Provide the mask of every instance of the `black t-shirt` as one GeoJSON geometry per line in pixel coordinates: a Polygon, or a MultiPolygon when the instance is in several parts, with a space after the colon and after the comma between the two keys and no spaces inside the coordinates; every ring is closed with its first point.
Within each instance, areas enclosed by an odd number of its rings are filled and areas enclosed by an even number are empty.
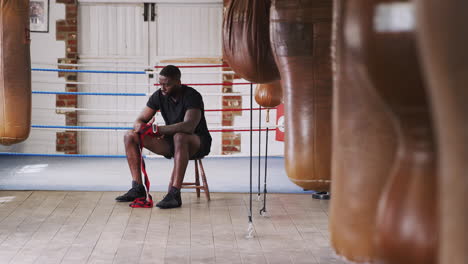
{"type": "Polygon", "coordinates": [[[204,112],[204,103],[201,94],[193,88],[182,84],[182,95],[176,103],[169,95],[164,96],[159,88],[154,94],[153,92],[146,105],[154,110],[160,110],[161,113],[165,121],[166,125],[170,125],[184,121],[185,114],[188,109],[201,109],[201,119],[195,130],[195,134],[201,137],[202,140],[208,140],[211,144],[211,136],[208,130],[204,112]]]}

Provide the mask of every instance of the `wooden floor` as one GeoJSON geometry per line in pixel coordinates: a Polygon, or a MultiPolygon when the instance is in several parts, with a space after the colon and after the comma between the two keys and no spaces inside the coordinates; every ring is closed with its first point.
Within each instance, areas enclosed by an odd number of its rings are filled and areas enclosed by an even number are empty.
{"type": "MultiPolygon", "coordinates": [[[[149,209],[132,209],[125,203],[115,203],[114,198],[120,193],[112,192],[96,192],[0,191],[0,263],[191,263],[345,263],[334,256],[329,244],[327,207],[329,202],[313,200],[310,195],[276,194],[269,194],[267,198],[268,217],[259,216],[260,203],[254,194],[254,217],[255,237],[251,239],[244,238],[247,233],[249,196],[244,194],[212,193],[212,201],[207,203],[204,197],[197,199],[195,193],[183,193],[183,206],[177,209],[163,210],[157,208],[149,209]]],[[[163,193],[152,193],[157,201],[162,198],[163,193]]]]}

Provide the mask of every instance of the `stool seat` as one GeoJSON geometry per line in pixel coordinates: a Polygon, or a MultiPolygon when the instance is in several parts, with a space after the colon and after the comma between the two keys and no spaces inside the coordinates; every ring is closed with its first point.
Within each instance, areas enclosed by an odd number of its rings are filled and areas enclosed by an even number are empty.
{"type": "Polygon", "coordinates": [[[205,172],[203,167],[202,160],[200,159],[194,159],[195,165],[195,182],[183,182],[181,188],[184,189],[196,189],[197,196],[199,199],[200,195],[200,190],[203,190],[205,194],[207,200],[210,201],[210,197],[208,185],[205,172]],[[202,179],[203,185],[200,185],[200,173],[202,179]],[[200,166],[200,171],[199,169],[200,166]]]}

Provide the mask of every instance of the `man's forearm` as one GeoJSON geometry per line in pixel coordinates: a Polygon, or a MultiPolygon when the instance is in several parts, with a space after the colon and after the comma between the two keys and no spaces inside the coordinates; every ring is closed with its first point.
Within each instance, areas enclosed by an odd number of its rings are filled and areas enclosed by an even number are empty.
{"type": "Polygon", "coordinates": [[[136,119],[134,123],[134,127],[140,126],[142,124],[146,123],[146,122],[140,119],[136,119]]]}
{"type": "Polygon", "coordinates": [[[185,122],[180,122],[175,124],[164,126],[160,126],[159,129],[159,133],[163,135],[173,135],[177,133],[180,133],[193,134],[195,129],[193,125],[189,122],[183,121],[185,122]]]}
{"type": "Polygon", "coordinates": [[[146,124],[149,120],[145,120],[141,118],[137,118],[134,123],[133,127],[134,127],[135,132],[138,132],[140,127],[142,124],[146,124]]]}
{"type": "Polygon", "coordinates": [[[138,117],[135,121],[134,124],[137,125],[148,123],[151,119],[151,118],[146,120],[146,119],[142,117],[138,117]]]}

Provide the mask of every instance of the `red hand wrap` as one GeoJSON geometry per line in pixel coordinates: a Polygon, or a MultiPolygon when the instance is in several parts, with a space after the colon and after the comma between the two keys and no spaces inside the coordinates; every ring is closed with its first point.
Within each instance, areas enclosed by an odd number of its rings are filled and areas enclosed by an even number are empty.
{"type": "Polygon", "coordinates": [[[139,134],[140,142],[139,149],[140,147],[140,164],[144,177],[143,183],[145,187],[146,193],[146,197],[142,198],[138,198],[133,201],[129,206],[135,208],[153,208],[153,201],[152,197],[149,193],[150,187],[150,183],[148,175],[146,171],[146,167],[143,156],[142,151],[144,147],[143,141],[145,136],[159,136],[158,126],[154,126],[156,131],[153,131],[153,127],[152,124],[141,124],[140,130],[138,134],[139,134]]]}
{"type": "Polygon", "coordinates": [[[153,126],[152,124],[141,124],[141,125],[140,129],[139,134],[145,136],[160,136],[159,129],[160,128],[156,125],[153,126]],[[153,127],[155,128],[154,130],[153,132],[153,127]]]}

